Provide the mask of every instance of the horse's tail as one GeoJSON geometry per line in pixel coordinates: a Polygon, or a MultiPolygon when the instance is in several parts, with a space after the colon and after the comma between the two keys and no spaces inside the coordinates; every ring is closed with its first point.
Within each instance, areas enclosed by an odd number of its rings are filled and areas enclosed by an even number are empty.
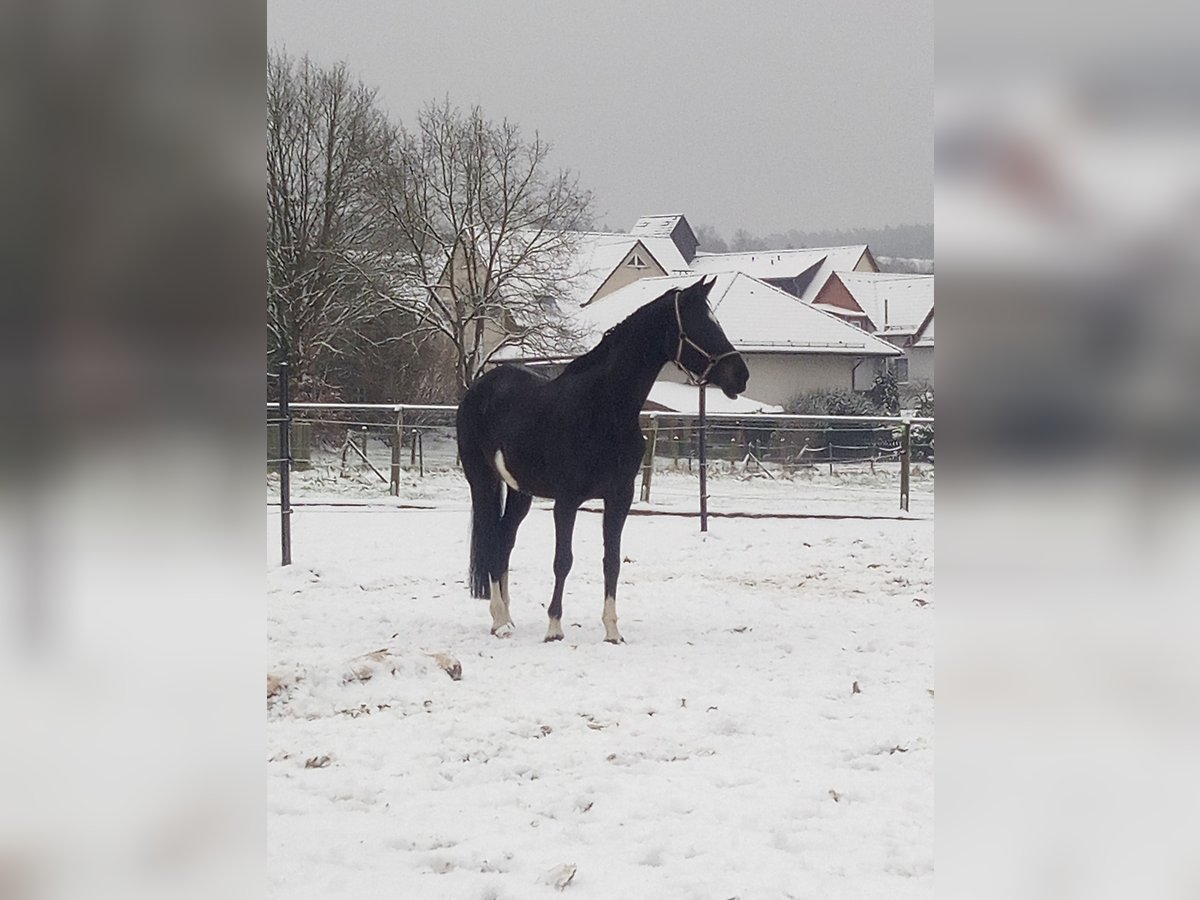
{"type": "Polygon", "coordinates": [[[469,584],[472,597],[486,599],[491,596],[491,579],[494,563],[499,553],[503,496],[500,478],[487,461],[482,440],[483,411],[478,395],[468,392],[460,404],[456,419],[458,448],[461,463],[471,491],[472,509],[470,537],[469,584]]]}
{"type": "Polygon", "coordinates": [[[501,501],[501,486],[497,477],[492,485],[472,486],[472,516],[470,538],[469,582],[472,597],[485,599],[491,596],[491,575],[492,561],[496,558],[500,541],[501,501]]]}

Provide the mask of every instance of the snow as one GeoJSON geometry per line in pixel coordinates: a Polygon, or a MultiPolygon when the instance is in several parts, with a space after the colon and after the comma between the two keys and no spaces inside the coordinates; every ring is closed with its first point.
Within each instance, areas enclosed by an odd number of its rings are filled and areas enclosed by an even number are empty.
{"type": "MultiPolygon", "coordinates": [[[[268,672],[276,680],[267,725],[270,890],[274,897],[540,898],[687,897],[929,897],[933,886],[932,516],[893,517],[896,503],[857,503],[851,486],[822,481],[818,492],[840,493],[842,511],[881,517],[860,519],[714,519],[706,536],[691,517],[630,516],[617,609],[626,645],[603,644],[600,515],[583,511],[577,525],[560,643],[542,644],[552,583],[553,522],[546,504],[536,504],[520,532],[512,563],[514,636],[491,638],[487,601],[470,599],[466,589],[467,508],[451,474],[423,479],[432,509],[301,507],[293,517],[294,566],[268,570],[268,672]],[[461,680],[451,680],[435,653],[461,663],[461,680]]],[[[816,480],[774,483],[727,476],[714,481],[748,507],[770,492],[812,490],[816,480]]],[[[668,506],[685,473],[661,472],[654,484],[668,506]]],[[[278,511],[266,521],[270,558],[277,561],[278,511]]],[[[865,478],[859,490],[883,497],[865,478]]]]}
{"type": "MultiPolygon", "coordinates": [[[[669,410],[690,415],[698,415],[699,405],[698,389],[694,386],[664,381],[656,381],[651,389],[648,400],[669,410]]],[[[733,399],[727,398],[720,389],[709,386],[705,388],[706,411],[713,413],[783,413],[782,407],[765,403],[743,395],[733,399]]]]}
{"type": "MultiPolygon", "coordinates": [[[[830,353],[869,356],[896,356],[899,352],[889,344],[832,315],[756,278],[737,272],[718,273],[709,295],[709,302],[724,332],[734,347],[743,352],[763,351],[805,353],[830,353]]],[[[591,343],[597,342],[606,330],[629,316],[639,308],[673,289],[683,289],[696,282],[693,276],[642,278],[582,308],[573,321],[586,332],[591,343]]]]}

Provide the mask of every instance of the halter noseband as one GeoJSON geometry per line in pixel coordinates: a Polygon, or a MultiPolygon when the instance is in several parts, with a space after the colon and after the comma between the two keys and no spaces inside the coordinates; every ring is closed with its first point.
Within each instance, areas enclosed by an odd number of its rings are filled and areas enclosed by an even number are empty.
{"type": "Polygon", "coordinates": [[[715,366],[726,357],[738,355],[737,350],[732,350],[716,355],[711,354],[688,337],[684,332],[680,308],[680,301],[681,291],[677,289],[674,298],[674,308],[678,331],[678,341],[676,353],[673,360],[674,364],[683,372],[689,384],[700,386],[707,384],[709,375],[715,366]],[[685,343],[707,360],[708,364],[701,375],[697,376],[682,364],[682,354],[685,343]]]}

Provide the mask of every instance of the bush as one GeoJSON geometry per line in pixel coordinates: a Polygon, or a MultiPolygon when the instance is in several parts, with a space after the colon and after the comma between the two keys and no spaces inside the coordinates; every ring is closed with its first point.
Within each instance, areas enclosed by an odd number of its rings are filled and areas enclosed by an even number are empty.
{"type": "Polygon", "coordinates": [[[791,401],[786,408],[788,413],[811,415],[881,415],[880,409],[871,401],[867,394],[845,389],[818,389],[801,395],[791,401]]]}
{"type": "MultiPolygon", "coordinates": [[[[912,427],[911,437],[913,458],[925,461],[932,461],[934,457],[934,424],[919,424],[912,427]]],[[[915,409],[918,417],[934,417],[934,394],[932,389],[927,389],[917,399],[915,409]]]]}
{"type": "MultiPolygon", "coordinates": [[[[891,430],[867,423],[855,424],[840,424],[827,430],[814,422],[815,431],[786,433],[781,442],[787,456],[794,456],[807,440],[809,452],[816,450],[823,457],[827,453],[826,442],[834,444],[834,459],[854,459],[872,456],[877,446],[890,444],[892,440],[891,430]]],[[[787,413],[808,415],[853,416],[869,416],[888,415],[887,411],[877,407],[868,394],[844,389],[818,389],[801,395],[786,405],[787,413]]]]}
{"type": "Polygon", "coordinates": [[[866,393],[877,409],[888,415],[899,415],[901,406],[899,386],[895,374],[891,372],[885,371],[877,375],[871,389],[866,393]]]}

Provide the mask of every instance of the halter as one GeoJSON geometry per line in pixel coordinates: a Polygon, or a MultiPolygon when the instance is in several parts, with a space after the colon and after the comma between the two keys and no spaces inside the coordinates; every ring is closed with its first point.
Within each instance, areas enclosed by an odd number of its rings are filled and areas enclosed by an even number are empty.
{"type": "Polygon", "coordinates": [[[732,350],[716,355],[711,354],[688,337],[685,333],[683,327],[680,308],[680,300],[681,290],[675,290],[674,307],[678,330],[678,341],[676,353],[673,360],[674,364],[683,372],[689,384],[699,386],[707,384],[708,376],[716,365],[726,357],[738,355],[737,350],[732,350]],[[685,343],[706,359],[709,363],[701,375],[697,376],[682,364],[682,354],[685,343]]]}

